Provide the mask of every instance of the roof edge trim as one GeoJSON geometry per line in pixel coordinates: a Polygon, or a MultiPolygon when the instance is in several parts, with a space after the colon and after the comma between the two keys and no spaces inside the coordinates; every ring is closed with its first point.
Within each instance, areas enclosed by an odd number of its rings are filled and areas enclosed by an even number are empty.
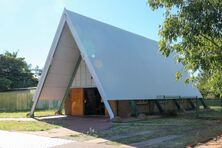
{"type": "MultiPolygon", "coordinates": [[[[67,23],[70,29],[74,39],[75,40],[78,47],[80,51],[81,56],[82,56],[85,61],[88,68],[90,72],[90,73],[93,77],[97,87],[98,87],[99,90],[101,95],[102,95],[102,98],[106,100],[108,99],[106,94],[98,77],[96,74],[95,70],[94,70],[92,65],[87,55],[86,56],[84,52],[81,51],[84,51],[84,46],[82,44],[78,35],[75,27],[73,26],[71,21],[68,15],[66,15],[67,17],[66,16],[67,23]]],[[[67,12],[67,10],[64,11],[67,12]]]]}

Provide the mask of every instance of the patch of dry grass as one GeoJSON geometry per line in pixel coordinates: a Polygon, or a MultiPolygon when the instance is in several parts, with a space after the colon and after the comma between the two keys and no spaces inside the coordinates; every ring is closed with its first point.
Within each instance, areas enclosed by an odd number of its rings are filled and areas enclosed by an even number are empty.
{"type": "MultiPolygon", "coordinates": [[[[0,118],[26,118],[28,113],[28,111],[21,111],[17,112],[0,112],[0,118]]],[[[50,116],[55,115],[56,110],[37,110],[36,112],[35,110],[35,115],[36,117],[41,116],[50,116]]]]}
{"type": "Polygon", "coordinates": [[[49,124],[44,122],[38,121],[0,121],[0,130],[15,131],[43,131],[55,128],[57,128],[60,126],[49,124]]]}

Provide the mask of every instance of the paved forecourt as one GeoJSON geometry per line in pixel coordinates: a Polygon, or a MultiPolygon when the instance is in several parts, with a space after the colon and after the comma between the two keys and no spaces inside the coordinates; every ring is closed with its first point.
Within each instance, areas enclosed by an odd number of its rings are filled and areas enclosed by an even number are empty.
{"type": "Polygon", "coordinates": [[[41,148],[39,147],[44,148],[52,147],[56,146],[71,143],[75,142],[74,141],[62,139],[56,138],[52,138],[39,136],[27,134],[15,132],[1,131],[0,132],[0,148],[41,148]]]}

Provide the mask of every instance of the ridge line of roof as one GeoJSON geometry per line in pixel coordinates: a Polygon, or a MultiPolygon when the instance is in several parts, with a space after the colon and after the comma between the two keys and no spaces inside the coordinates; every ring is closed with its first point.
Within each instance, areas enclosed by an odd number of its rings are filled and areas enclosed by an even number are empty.
{"type": "Polygon", "coordinates": [[[64,14],[67,14],[68,17],[69,14],[67,13],[73,13],[82,17],[84,17],[91,20],[101,23],[110,27],[112,27],[118,29],[122,31],[124,31],[139,37],[150,40],[155,42],[159,42],[153,39],[151,39],[142,35],[129,31],[113,25],[109,24],[105,22],[100,21],[93,18],[91,18],[89,17],[75,12],[67,9],[65,7],[64,10],[64,14]]]}

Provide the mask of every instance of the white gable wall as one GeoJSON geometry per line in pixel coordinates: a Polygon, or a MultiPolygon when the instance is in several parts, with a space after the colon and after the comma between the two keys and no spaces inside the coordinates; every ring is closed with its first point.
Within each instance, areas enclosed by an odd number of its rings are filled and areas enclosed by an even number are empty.
{"type": "Polygon", "coordinates": [[[92,77],[86,65],[84,60],[81,60],[81,62],[79,66],[73,82],[71,88],[89,88],[96,87],[96,86],[92,77]]]}
{"type": "Polygon", "coordinates": [[[56,48],[51,65],[47,74],[47,76],[39,98],[41,100],[59,100],[63,99],[64,96],[70,80],[71,80],[73,71],[74,71],[75,66],[77,63],[79,55],[80,57],[80,52],[78,48],[67,24],[65,24],[61,35],[56,48]]]}

